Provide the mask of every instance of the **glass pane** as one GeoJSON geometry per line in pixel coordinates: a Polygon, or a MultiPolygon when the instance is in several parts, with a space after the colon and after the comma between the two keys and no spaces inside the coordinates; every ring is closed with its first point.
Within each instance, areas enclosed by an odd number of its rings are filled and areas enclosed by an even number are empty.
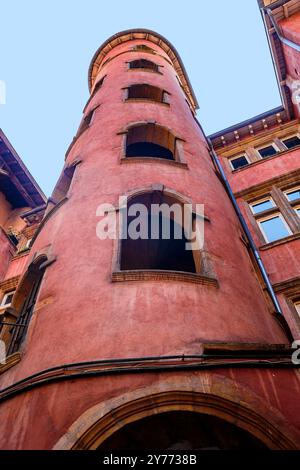
{"type": "Polygon", "coordinates": [[[289,235],[289,232],[282,219],[278,216],[275,217],[261,222],[259,222],[267,239],[268,243],[285,237],[289,235]]]}
{"type": "Polygon", "coordinates": [[[300,145],[300,138],[297,136],[293,136],[293,137],[283,140],[283,142],[288,149],[290,149],[292,148],[300,145]]]}
{"type": "Polygon", "coordinates": [[[289,201],[293,201],[299,199],[300,199],[300,189],[299,189],[292,191],[288,193],[286,193],[287,197],[289,201]]]}
{"type": "Polygon", "coordinates": [[[299,315],[300,315],[300,302],[296,302],[298,303],[295,303],[295,307],[299,315]]]}
{"type": "Polygon", "coordinates": [[[255,204],[251,204],[252,209],[254,214],[257,214],[264,211],[274,207],[274,204],[272,200],[270,199],[267,200],[262,202],[259,202],[255,204]]]}
{"type": "Polygon", "coordinates": [[[275,155],[277,154],[277,150],[271,145],[266,147],[265,147],[258,150],[262,158],[264,158],[275,155]]]}
{"type": "Polygon", "coordinates": [[[300,217],[300,208],[296,208],[296,212],[299,217],[300,217]]]}
{"type": "Polygon", "coordinates": [[[241,157],[231,160],[231,163],[234,169],[237,169],[245,166],[249,164],[245,156],[241,156],[241,157]]]}

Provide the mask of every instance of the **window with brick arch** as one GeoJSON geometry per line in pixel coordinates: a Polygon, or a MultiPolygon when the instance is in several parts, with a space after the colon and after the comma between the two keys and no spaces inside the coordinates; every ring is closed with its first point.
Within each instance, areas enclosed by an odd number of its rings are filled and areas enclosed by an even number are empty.
{"type": "Polygon", "coordinates": [[[125,157],[128,158],[144,157],[157,158],[169,160],[182,161],[182,148],[179,141],[172,132],[165,128],[155,124],[149,123],[147,124],[142,124],[129,128],[127,132],[125,157]]]}

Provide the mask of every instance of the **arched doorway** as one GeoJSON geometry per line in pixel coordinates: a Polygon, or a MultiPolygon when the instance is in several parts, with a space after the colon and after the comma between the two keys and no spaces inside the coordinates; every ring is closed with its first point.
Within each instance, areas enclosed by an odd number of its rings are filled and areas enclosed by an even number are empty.
{"type": "Polygon", "coordinates": [[[175,411],[169,412],[161,413],[144,418],[123,427],[108,438],[97,449],[102,452],[116,451],[147,450],[167,451],[180,450],[228,450],[267,449],[267,447],[258,439],[246,431],[224,420],[214,416],[190,411],[175,411]]]}

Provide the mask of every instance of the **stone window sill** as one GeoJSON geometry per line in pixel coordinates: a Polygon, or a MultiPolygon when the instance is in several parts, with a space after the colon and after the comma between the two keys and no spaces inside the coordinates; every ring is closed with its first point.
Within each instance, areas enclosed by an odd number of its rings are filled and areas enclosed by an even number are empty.
{"type": "Polygon", "coordinates": [[[140,281],[178,281],[196,284],[208,285],[209,286],[218,287],[218,281],[214,278],[207,275],[203,275],[198,273],[193,273],[177,271],[159,270],[125,270],[123,271],[116,271],[112,273],[112,281],[115,282],[140,281]]]}
{"type": "Polygon", "coordinates": [[[156,157],[147,157],[142,156],[138,157],[126,157],[121,159],[121,163],[127,164],[132,163],[145,163],[158,164],[156,163],[166,164],[182,168],[183,169],[188,169],[188,165],[184,162],[176,161],[177,160],[172,160],[156,157]]]}

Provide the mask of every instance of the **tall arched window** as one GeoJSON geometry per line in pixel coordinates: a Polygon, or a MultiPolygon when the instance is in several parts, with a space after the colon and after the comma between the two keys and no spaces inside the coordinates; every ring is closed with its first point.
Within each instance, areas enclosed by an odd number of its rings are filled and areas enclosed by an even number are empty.
{"type": "Polygon", "coordinates": [[[184,215],[183,212],[183,205],[176,199],[160,192],[155,191],[138,195],[129,200],[126,217],[123,221],[126,225],[122,227],[127,233],[127,238],[121,240],[120,270],[154,270],[177,271],[192,273],[197,273],[199,266],[198,254],[187,248],[188,241],[185,234],[183,226],[184,215]],[[141,234],[138,239],[136,235],[136,231],[141,234]]]}
{"type": "Polygon", "coordinates": [[[46,256],[42,256],[30,265],[17,291],[13,306],[18,313],[15,324],[9,328],[10,337],[9,340],[7,353],[10,355],[18,351],[26,336],[32,314],[33,314],[40,287],[46,267],[49,265],[49,260],[47,260],[46,256]]]}
{"type": "Polygon", "coordinates": [[[137,60],[136,60],[129,62],[129,69],[143,69],[149,71],[155,72],[159,72],[159,66],[153,62],[146,59],[139,59],[137,60]]]}
{"type": "Polygon", "coordinates": [[[146,84],[136,84],[129,86],[126,90],[125,100],[148,100],[166,104],[169,104],[169,94],[165,91],[158,87],[152,85],[146,84]]]}
{"type": "Polygon", "coordinates": [[[129,128],[127,132],[125,157],[129,158],[142,157],[148,157],[159,158],[169,160],[183,161],[182,149],[181,142],[174,135],[174,134],[167,129],[161,126],[150,123],[148,124],[139,124],[129,128]]]}

